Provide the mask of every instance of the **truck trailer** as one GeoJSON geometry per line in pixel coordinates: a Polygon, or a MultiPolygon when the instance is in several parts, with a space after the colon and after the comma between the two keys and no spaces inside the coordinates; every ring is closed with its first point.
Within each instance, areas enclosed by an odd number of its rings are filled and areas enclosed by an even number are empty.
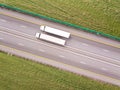
{"type": "Polygon", "coordinates": [[[45,32],[59,36],[66,38],[69,38],[70,37],[70,33],[57,29],[47,26],[40,26],[40,30],[44,31],[45,32]]]}
{"type": "Polygon", "coordinates": [[[57,44],[64,46],[66,42],[65,40],[58,38],[57,38],[53,36],[42,33],[36,33],[36,35],[35,35],[37,39],[39,39],[43,40],[57,44]]]}

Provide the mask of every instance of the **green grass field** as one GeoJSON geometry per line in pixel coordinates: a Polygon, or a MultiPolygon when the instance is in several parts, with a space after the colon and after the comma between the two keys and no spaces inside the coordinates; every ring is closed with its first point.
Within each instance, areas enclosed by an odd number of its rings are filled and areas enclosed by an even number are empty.
{"type": "Polygon", "coordinates": [[[55,18],[60,20],[65,21],[79,25],[85,27],[109,34],[120,37],[120,0],[0,0],[0,3],[2,3],[17,7],[23,9],[38,13],[43,15],[55,18]]]}
{"type": "Polygon", "coordinates": [[[65,71],[59,70],[61,69],[54,68],[50,66],[48,66],[42,65],[42,64],[27,60],[13,56],[10,56],[5,53],[0,52],[0,90],[120,90],[120,87],[115,86],[113,85],[107,84],[97,81],[81,76],[65,71]]]}

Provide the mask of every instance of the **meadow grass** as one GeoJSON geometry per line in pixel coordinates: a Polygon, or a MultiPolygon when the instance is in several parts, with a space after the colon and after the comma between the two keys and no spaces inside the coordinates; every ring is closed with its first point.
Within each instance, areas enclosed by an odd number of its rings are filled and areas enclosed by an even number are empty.
{"type": "Polygon", "coordinates": [[[120,87],[105,83],[98,81],[93,80],[89,78],[75,74],[52,67],[28,60],[14,56],[7,55],[6,53],[0,52],[0,90],[120,90],[120,87]]]}
{"type": "Polygon", "coordinates": [[[50,17],[64,21],[79,25],[88,28],[93,29],[97,31],[103,32],[111,35],[120,37],[120,0],[0,0],[0,3],[2,3],[13,6],[26,10],[27,10],[44,15],[50,17]]]}

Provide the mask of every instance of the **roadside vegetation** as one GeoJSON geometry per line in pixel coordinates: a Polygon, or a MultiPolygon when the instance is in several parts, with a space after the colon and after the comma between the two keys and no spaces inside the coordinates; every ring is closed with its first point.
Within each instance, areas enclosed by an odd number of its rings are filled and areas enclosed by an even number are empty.
{"type": "Polygon", "coordinates": [[[31,61],[21,58],[14,56],[12,56],[2,52],[0,52],[0,90],[120,90],[120,87],[115,86],[110,84],[106,84],[102,82],[93,80],[86,77],[77,75],[66,71],[63,71],[59,69],[55,68],[31,61]]]}
{"type": "Polygon", "coordinates": [[[120,0],[0,0],[0,3],[2,3],[13,6],[23,9],[27,10],[44,15],[50,17],[64,21],[72,23],[88,28],[93,29],[97,31],[103,32],[111,35],[120,37],[120,0]]]}

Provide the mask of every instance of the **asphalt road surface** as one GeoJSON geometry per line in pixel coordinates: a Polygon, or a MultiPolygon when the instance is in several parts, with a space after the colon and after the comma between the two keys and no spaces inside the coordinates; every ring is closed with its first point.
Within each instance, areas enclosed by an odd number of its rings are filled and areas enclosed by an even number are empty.
{"type": "MultiPolygon", "coordinates": [[[[71,35],[70,39],[67,40],[67,43],[65,47],[64,47],[51,43],[41,40],[36,39],[35,37],[35,33],[37,32],[41,32],[39,28],[40,27],[39,25],[28,22],[27,22],[10,17],[0,14],[0,44],[14,48],[40,56],[42,56],[56,61],[64,63],[70,65],[87,70],[100,74],[110,77],[115,79],[120,80],[120,48],[115,48],[117,47],[110,46],[89,40],[76,36],[71,33],[71,35]]],[[[62,28],[67,28],[68,27],[64,27],[62,28]]],[[[116,43],[120,44],[119,42],[116,43]]],[[[62,29],[64,30],[66,29],[62,29]]]]}

